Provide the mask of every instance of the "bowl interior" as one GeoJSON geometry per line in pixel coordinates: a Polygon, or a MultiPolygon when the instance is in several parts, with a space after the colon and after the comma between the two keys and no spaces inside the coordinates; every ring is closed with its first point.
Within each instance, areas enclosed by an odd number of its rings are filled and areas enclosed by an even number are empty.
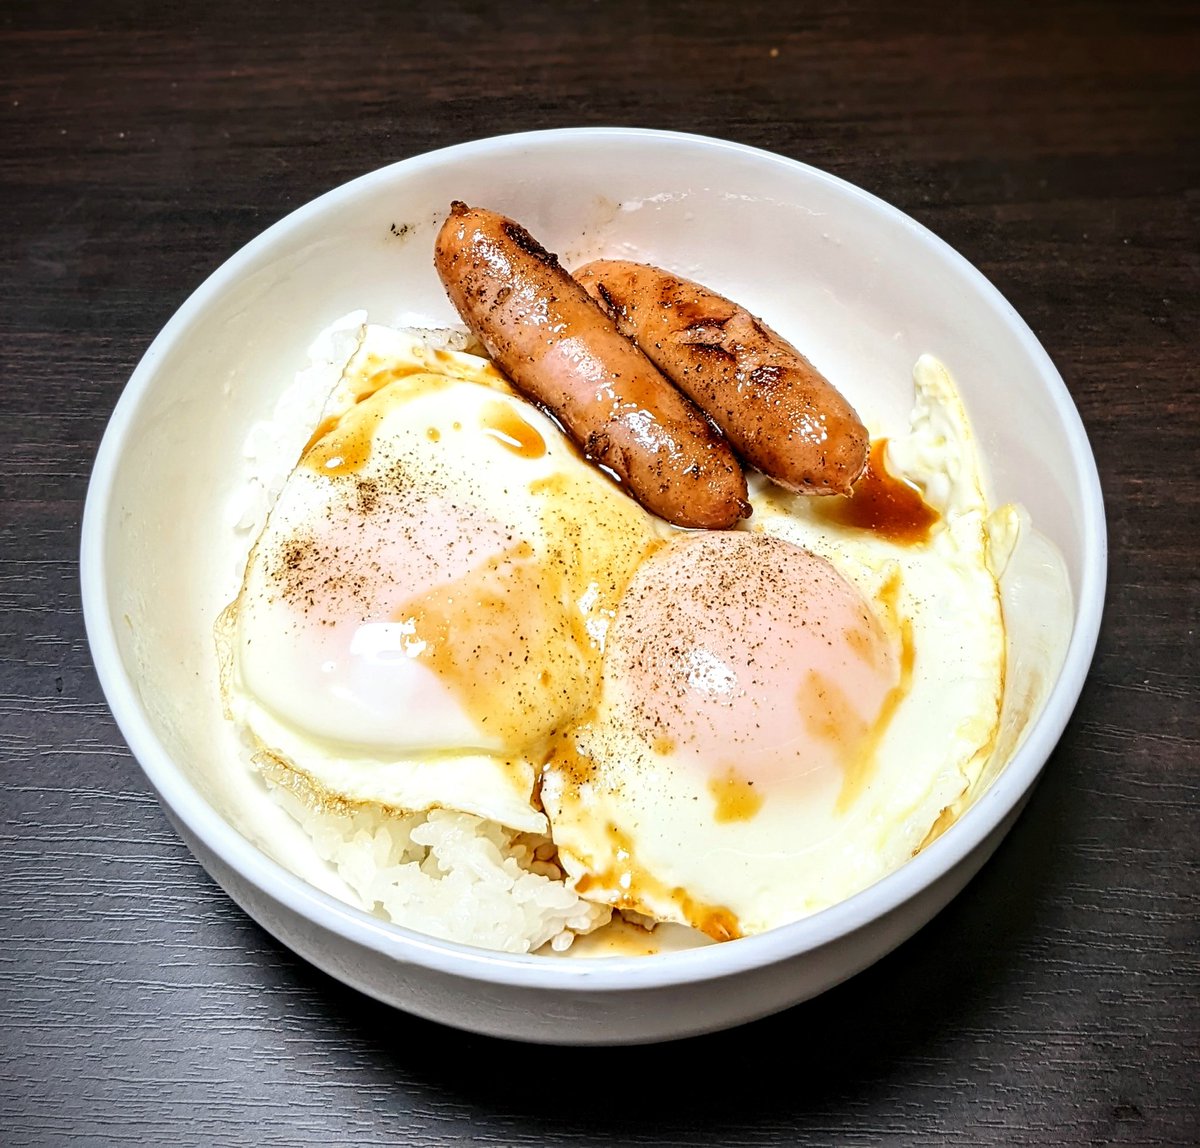
{"type": "MultiPolygon", "coordinates": [[[[270,855],[330,892],[338,881],[309,856],[298,830],[260,791],[240,764],[236,741],[221,712],[212,633],[213,618],[237,591],[247,543],[232,528],[230,505],[243,478],[242,444],[253,421],[269,417],[277,397],[303,365],[315,333],[346,312],[364,308],[373,322],[458,325],[431,265],[432,237],[453,198],[514,215],[570,267],[600,254],[662,263],[733,295],[799,346],[844,392],[878,433],[907,426],[914,360],[927,351],[945,362],[961,389],[983,453],[992,502],[1019,501],[1038,528],[1020,544],[1003,582],[1010,641],[1008,699],[995,769],[1004,764],[1044,710],[1086,602],[1080,681],[1094,642],[1103,564],[1103,537],[1094,467],[1077,416],[1052,365],[1022,322],[972,268],[918,225],[860,191],[801,165],[733,145],[659,133],[602,130],[540,133],[467,145],[385,168],[316,200],[266,232],[217,271],[182,308],[146,355],[119,406],[97,464],[85,533],[85,574],[103,588],[90,602],[89,624],[107,691],[119,679],[129,690],[130,706],[113,705],[128,737],[131,724],[165,751],[148,773],[176,767],[227,822],[270,855]],[[1055,552],[1065,564],[1066,585],[1051,572],[1055,552]]],[[[1037,760],[1005,801],[1014,803],[1037,775],[1037,760]]],[[[1078,692],[1078,680],[1059,701],[1059,729],[1078,692]]]]}

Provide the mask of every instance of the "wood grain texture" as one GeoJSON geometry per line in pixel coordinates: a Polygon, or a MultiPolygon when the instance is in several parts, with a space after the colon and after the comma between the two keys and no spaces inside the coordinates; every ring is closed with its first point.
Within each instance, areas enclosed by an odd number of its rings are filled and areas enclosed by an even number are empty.
{"type": "Polygon", "coordinates": [[[533,3],[498,11],[487,3],[313,5],[54,1],[0,7],[0,365],[0,1142],[7,1144],[689,1144],[1184,1144],[1200,1142],[1198,590],[1200,207],[1200,34],[1187,3],[986,2],[972,5],[844,0],[818,8],[768,3],[533,3]],[[449,143],[503,132],[580,124],[636,124],[716,134],[802,159],[878,193],[933,229],[984,271],[1028,321],[1063,373],[1097,452],[1113,548],[1107,613],[1093,670],[1078,708],[1025,815],[971,888],[892,957],[820,999],[741,1030],[656,1049],[545,1051],[459,1034],[378,1006],[316,972],[266,936],[225,898],[177,840],[114,727],[89,664],[77,589],[78,528],[91,458],[125,380],[156,331],[206,274],[264,227],[315,195],[371,168],[449,143]]]}

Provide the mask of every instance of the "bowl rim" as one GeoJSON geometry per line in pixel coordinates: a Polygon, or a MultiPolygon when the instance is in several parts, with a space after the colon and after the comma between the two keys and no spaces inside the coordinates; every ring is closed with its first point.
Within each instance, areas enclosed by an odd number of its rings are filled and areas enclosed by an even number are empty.
{"type": "Polygon", "coordinates": [[[227,867],[285,908],[350,941],[385,956],[454,976],[529,989],[600,992],[652,989],[735,975],[815,951],[894,911],[955,868],[992,834],[1033,785],[1065,728],[1080,695],[1098,640],[1106,582],[1107,541],[1102,492],[1094,459],[1081,418],[1057,369],[1026,323],[993,284],[959,252],[901,210],[849,182],[797,160],[748,145],[697,134],[636,127],[575,127],[506,134],[462,142],[394,162],[341,184],[300,206],[253,238],[208,275],[164,325],[131,374],[112,413],[93,464],[81,526],[80,579],[86,633],[102,691],[132,755],[171,814],[227,867]],[[288,231],[370,187],[463,159],[580,142],[696,147],[782,167],[860,201],[972,280],[1033,361],[1064,428],[1083,494],[1082,567],[1075,622],[1061,670],[1036,725],[985,793],[942,835],[898,869],[845,900],[798,921],[734,942],[654,955],[562,958],[495,952],[431,937],[374,917],[314,887],[260,850],[225,820],[177,766],[155,734],[119,653],[105,561],[107,527],[122,445],[162,357],[229,284],[288,231]]]}

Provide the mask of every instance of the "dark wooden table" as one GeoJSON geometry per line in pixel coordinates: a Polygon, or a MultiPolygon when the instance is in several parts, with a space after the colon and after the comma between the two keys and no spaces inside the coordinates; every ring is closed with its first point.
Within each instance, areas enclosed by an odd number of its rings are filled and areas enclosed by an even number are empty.
{"type": "Polygon", "coordinates": [[[1200,1137],[1198,925],[1198,391],[1200,35],[1188,3],[907,3],[837,0],[825,5],[610,2],[293,5],[220,0],[189,4],[9,2],[0,7],[0,362],[0,798],[0,1143],[670,1144],[1195,1143],[1200,1137]],[[207,273],[270,222],[349,177],[440,145],[508,131],[580,124],[639,124],[719,135],[801,159],[866,187],[926,223],[984,271],[1026,318],[1060,368],[1090,432],[1104,486],[1112,547],[1107,615],[1090,681],[1027,813],[981,876],[921,934],[865,974],[820,999],[738,1031],[657,1048],[567,1051],[508,1045],[443,1029],[376,1005],[314,971],[266,936],[228,901],[174,836],[109,716],[88,659],[77,584],[78,527],[92,456],[124,382],[154,334],[207,273]]]}

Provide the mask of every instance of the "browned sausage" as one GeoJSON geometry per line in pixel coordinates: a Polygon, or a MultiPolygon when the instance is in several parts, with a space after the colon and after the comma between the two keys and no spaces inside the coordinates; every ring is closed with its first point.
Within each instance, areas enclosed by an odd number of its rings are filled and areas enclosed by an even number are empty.
{"type": "Polygon", "coordinates": [[[644,507],[677,526],[726,529],[750,513],[744,474],[730,446],[702,413],[670,384],[635,345],[623,336],[583,289],[524,228],[504,216],[455,202],[435,242],[435,265],[449,296],[464,320],[518,390],[556,416],[587,457],[617,477],[644,507]]]}
{"type": "Polygon", "coordinates": [[[725,433],[741,457],[790,490],[811,494],[846,494],[865,469],[869,445],[868,434],[853,408],[798,350],[739,305],[694,282],[653,266],[626,261],[598,260],[576,271],[576,277],[615,321],[620,332],[634,339],[661,371],[701,407],[725,433]]]}

